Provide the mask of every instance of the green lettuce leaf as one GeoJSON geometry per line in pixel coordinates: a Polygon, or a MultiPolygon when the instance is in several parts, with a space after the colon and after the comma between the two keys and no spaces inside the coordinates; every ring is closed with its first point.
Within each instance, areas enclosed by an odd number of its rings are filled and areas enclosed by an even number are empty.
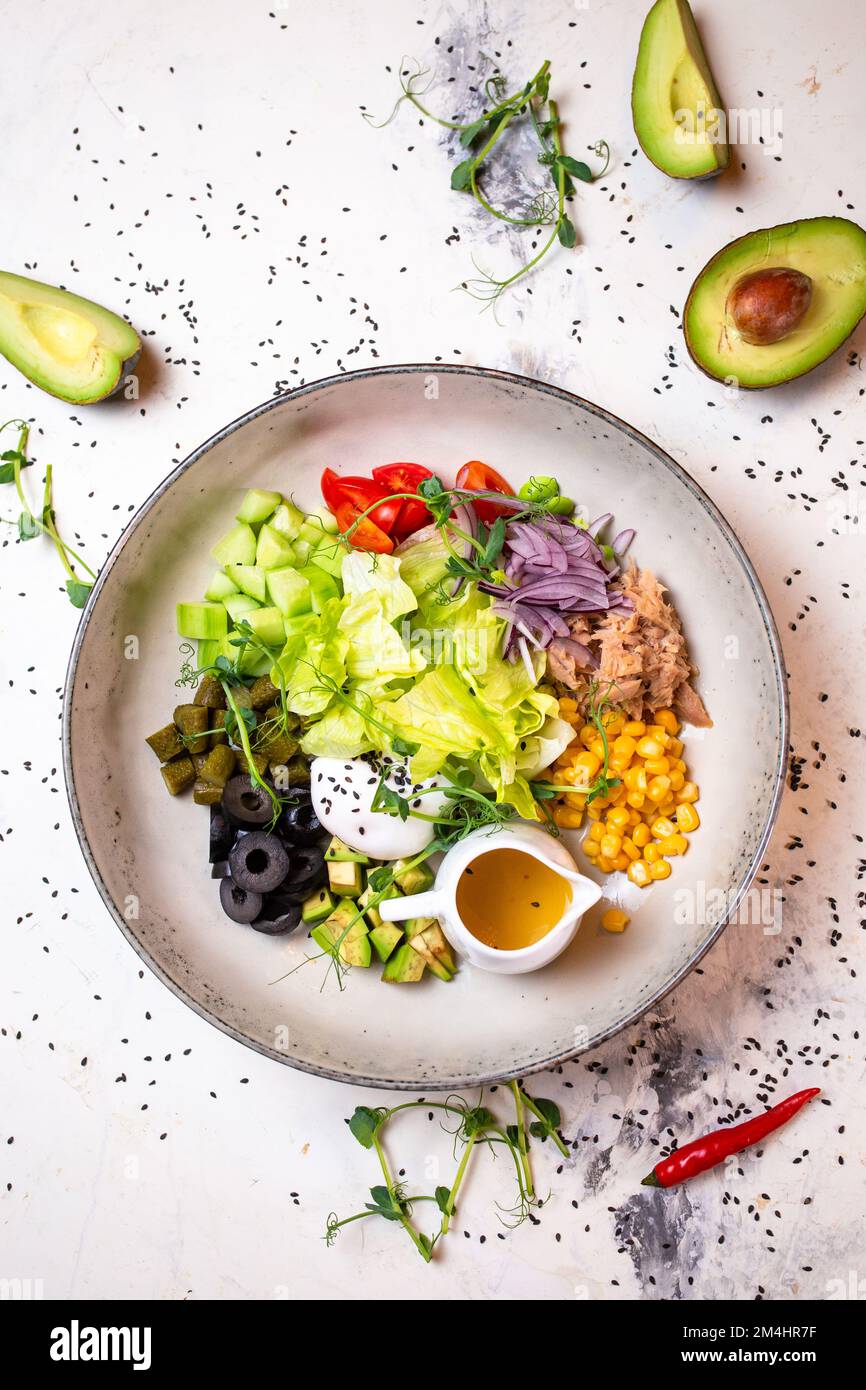
{"type": "Polygon", "coordinates": [[[353,550],[346,555],[342,563],[342,579],[345,595],[350,598],[365,595],[371,591],[379,596],[385,620],[391,622],[417,608],[417,601],[414,591],[401,576],[401,559],[395,556],[353,550]]]}
{"type": "Polygon", "coordinates": [[[413,678],[425,669],[427,662],[421,650],[409,647],[388,619],[380,592],[371,589],[364,593],[353,595],[347,599],[339,622],[339,631],[348,644],[346,667],[349,676],[359,679],[370,679],[378,675],[393,678],[413,678]]]}

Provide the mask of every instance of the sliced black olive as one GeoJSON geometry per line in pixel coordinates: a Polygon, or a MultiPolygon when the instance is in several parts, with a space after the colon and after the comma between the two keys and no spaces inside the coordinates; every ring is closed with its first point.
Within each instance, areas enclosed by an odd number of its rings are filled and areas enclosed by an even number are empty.
{"type": "Polygon", "coordinates": [[[283,911],[274,916],[267,915],[268,911],[275,912],[275,907],[268,907],[267,902],[262,912],[251,924],[254,930],[271,935],[283,934],[295,929],[301,921],[301,903],[291,903],[286,905],[283,911]]]}
{"type": "Polygon", "coordinates": [[[223,910],[230,919],[238,923],[249,924],[260,914],[263,901],[260,893],[243,889],[228,876],[220,881],[220,899],[223,910]]]}
{"type": "Polygon", "coordinates": [[[315,844],[325,833],[317,817],[310,801],[298,795],[294,804],[286,807],[280,819],[280,834],[292,846],[306,846],[315,844]]]}
{"type": "Polygon", "coordinates": [[[214,864],[226,860],[235,838],[235,833],[220,805],[212,805],[210,809],[210,826],[209,863],[214,864]]]}
{"type": "Polygon", "coordinates": [[[266,825],[272,818],[274,810],[273,803],[265,790],[256,784],[245,774],[238,774],[229,779],[222,793],[222,808],[226,818],[232,826],[248,828],[266,825]]]}
{"type": "Polygon", "coordinates": [[[243,888],[262,894],[273,890],[280,886],[288,874],[290,865],[289,857],[280,839],[271,832],[254,831],[239,838],[229,856],[232,879],[243,888]]]}
{"type": "Polygon", "coordinates": [[[303,845],[293,849],[290,856],[290,869],[283,887],[305,897],[326,880],[326,869],[323,846],[318,845],[303,845]]]}
{"type": "Polygon", "coordinates": [[[230,876],[230,867],[227,860],[221,860],[211,865],[211,875],[212,879],[222,879],[230,876]]]}

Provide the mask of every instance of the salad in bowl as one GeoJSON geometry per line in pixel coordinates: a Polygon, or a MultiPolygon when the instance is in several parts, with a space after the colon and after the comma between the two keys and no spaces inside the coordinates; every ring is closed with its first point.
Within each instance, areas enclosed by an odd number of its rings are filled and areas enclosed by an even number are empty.
{"type": "MultiPolygon", "coordinates": [[[[469,837],[529,823],[554,838],[582,831],[581,863],[591,875],[620,876],[638,890],[668,876],[700,824],[697,789],[684,758],[683,723],[709,726],[678,615],[655,576],[629,559],[634,530],[616,530],[610,513],[589,519],[550,476],[531,475],[516,489],[489,465],[473,460],[449,483],[419,463],[386,463],[366,477],[321,474],[322,504],[306,512],[280,491],[250,490],[211,555],[216,564],[201,598],[176,604],[188,699],[175,708],[170,722],[148,738],[170,795],[186,792],[210,811],[210,864],[228,918],[270,936],[298,932],[306,944],[302,961],[321,959],[338,974],[379,961],[389,984],[452,979],[458,966],[452,940],[436,916],[400,917],[393,899],[429,890],[438,858],[469,837]]],[[[539,875],[507,849],[509,879],[491,882],[463,924],[493,950],[518,951],[556,927],[562,905],[539,875]]],[[[601,918],[608,932],[623,931],[629,917],[613,906],[601,918]]]]}

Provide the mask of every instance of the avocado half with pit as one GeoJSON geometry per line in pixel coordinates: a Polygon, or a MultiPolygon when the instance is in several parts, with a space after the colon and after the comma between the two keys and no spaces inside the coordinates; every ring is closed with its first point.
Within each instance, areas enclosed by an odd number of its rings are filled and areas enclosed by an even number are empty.
{"type": "Polygon", "coordinates": [[[647,157],[661,170],[673,178],[696,179],[712,177],[726,168],[730,159],[725,112],[687,0],[656,0],[643,25],[633,81],[632,108],[635,132],[647,157]]]}
{"type": "Polygon", "coordinates": [[[683,318],[686,343],[693,360],[708,376],[752,390],[774,386],[806,374],[830,356],[850,335],[866,311],[866,230],[848,219],[823,216],[754,231],[725,246],[700,271],[688,295],[683,318]]]}
{"type": "Polygon", "coordinates": [[[134,369],[142,347],[138,335],[125,320],[96,303],[62,289],[7,272],[0,272],[0,352],[34,384],[57,398],[76,404],[90,404],[108,397],[120,388],[126,375],[134,369]]]}

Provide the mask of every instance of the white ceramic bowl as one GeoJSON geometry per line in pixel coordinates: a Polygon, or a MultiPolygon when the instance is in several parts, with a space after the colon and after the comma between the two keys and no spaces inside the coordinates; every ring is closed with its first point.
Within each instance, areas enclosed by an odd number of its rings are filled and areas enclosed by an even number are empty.
{"type": "Polygon", "coordinates": [[[741,544],[712,502],[680,466],[632,428],[563,390],[512,375],[473,368],[418,365],[366,370],[308,385],[256,408],[215,435],[172,472],[139,511],[109,556],[82,617],[70,660],[64,711],[64,762],[72,814],[89,869],[111,914],[139,955],[182,1000],[234,1037],[284,1063],[339,1080],[412,1090],[466,1087],[547,1067],[593,1047],[639,1017],[699,962],[741,900],[761,859],[781,796],[787,743],[787,704],[780,643],[765,596],[741,544]],[[375,969],[352,972],[342,993],[331,982],[321,991],[322,962],[308,965],[275,985],[305,954],[305,937],[268,938],[226,920],[207,866],[208,814],[187,798],[169,799],[144,737],[170,717],[181,658],[173,621],[175,600],[200,597],[210,572],[209,549],[230,523],[242,491],[251,486],[282,489],[310,506],[318,501],[318,479],[325,464],[360,474],[393,459],[415,459],[449,479],[471,457],[480,457],[518,482],[533,470],[552,474],[592,512],[613,511],[618,526],[638,526],[633,555],[667,582],[683,619],[715,728],[689,738],[687,756],[701,789],[702,828],[669,879],[634,895],[633,922],[622,935],[608,935],[597,926],[604,900],[588,914],[573,944],[550,966],[532,975],[502,977],[464,967],[452,982],[386,987],[375,969]],[[138,638],[140,660],[125,660],[124,638],[138,638]]]}

